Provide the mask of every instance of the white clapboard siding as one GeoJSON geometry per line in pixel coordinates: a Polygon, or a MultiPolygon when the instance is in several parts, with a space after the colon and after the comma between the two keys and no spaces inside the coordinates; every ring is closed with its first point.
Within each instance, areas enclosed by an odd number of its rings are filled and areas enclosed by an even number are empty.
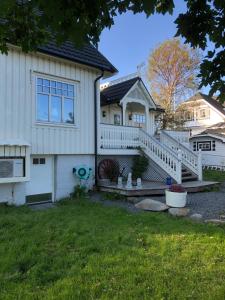
{"type": "Polygon", "coordinates": [[[31,148],[32,154],[94,154],[94,81],[98,74],[97,70],[83,66],[67,61],[40,54],[24,54],[19,50],[14,48],[9,51],[8,56],[4,55],[0,55],[0,139],[20,139],[25,140],[31,144],[31,148]],[[39,74],[49,75],[62,80],[72,80],[76,85],[75,116],[77,123],[77,127],[65,126],[59,126],[39,125],[36,123],[35,76],[39,74]]]}

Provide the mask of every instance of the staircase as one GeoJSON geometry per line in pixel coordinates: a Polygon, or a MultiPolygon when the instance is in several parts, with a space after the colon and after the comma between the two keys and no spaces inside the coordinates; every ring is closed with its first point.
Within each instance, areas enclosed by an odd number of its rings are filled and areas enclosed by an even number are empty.
{"type": "Polygon", "coordinates": [[[189,170],[183,165],[182,168],[182,182],[195,181],[199,180],[198,179],[198,176],[189,170]]]}
{"type": "Polygon", "coordinates": [[[116,126],[105,124],[101,124],[100,139],[100,149],[110,149],[117,153],[122,150],[126,153],[131,150],[137,149],[141,147],[145,154],[178,183],[189,181],[202,180],[202,175],[201,152],[195,153],[168,134],[162,131],[160,134],[160,140],[156,139],[154,136],[150,135],[141,128],[124,126],[116,126]]]}
{"type": "Polygon", "coordinates": [[[160,131],[160,142],[164,145],[165,145],[169,148],[177,155],[181,154],[182,166],[182,182],[201,180],[202,180],[202,169],[201,154],[201,150],[197,153],[194,152],[189,148],[164,131],[160,131]]]}

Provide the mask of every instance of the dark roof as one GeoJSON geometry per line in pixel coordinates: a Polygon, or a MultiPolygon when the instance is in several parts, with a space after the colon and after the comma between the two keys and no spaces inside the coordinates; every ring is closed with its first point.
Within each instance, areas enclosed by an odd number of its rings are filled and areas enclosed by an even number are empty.
{"type": "Polygon", "coordinates": [[[100,69],[103,71],[106,71],[112,73],[116,73],[117,69],[91,44],[87,44],[81,48],[75,48],[73,43],[69,41],[64,42],[62,45],[58,46],[54,41],[49,41],[46,45],[38,47],[38,51],[49,55],[66,59],[75,62],[100,69]]]}
{"type": "Polygon", "coordinates": [[[225,112],[224,107],[220,102],[213,98],[209,96],[199,92],[200,93],[198,93],[183,103],[187,103],[191,101],[199,100],[204,99],[206,101],[216,109],[220,112],[225,115],[225,112]]]}
{"type": "Polygon", "coordinates": [[[108,87],[101,91],[101,106],[115,103],[119,103],[122,98],[123,98],[136,82],[141,80],[141,78],[139,77],[134,77],[134,78],[118,83],[108,87]]]}
{"type": "Polygon", "coordinates": [[[196,138],[203,135],[208,135],[212,134],[212,135],[220,137],[224,139],[225,137],[225,122],[221,122],[219,123],[218,123],[208,127],[207,129],[202,132],[198,134],[193,136],[192,138],[194,139],[196,136],[196,138]]]}

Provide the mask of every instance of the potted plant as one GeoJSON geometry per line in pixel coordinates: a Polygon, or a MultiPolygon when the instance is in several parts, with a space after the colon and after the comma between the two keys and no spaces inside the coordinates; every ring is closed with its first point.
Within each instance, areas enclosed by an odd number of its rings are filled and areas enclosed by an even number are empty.
{"type": "Polygon", "coordinates": [[[184,207],[186,206],[187,198],[187,192],[184,188],[183,186],[177,184],[173,184],[169,189],[165,191],[166,197],[166,203],[168,206],[175,207],[184,207]]]}

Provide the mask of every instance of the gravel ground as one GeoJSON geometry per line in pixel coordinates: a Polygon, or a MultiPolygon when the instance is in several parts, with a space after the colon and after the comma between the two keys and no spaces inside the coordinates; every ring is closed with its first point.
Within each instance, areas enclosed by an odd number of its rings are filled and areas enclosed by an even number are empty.
{"type": "MultiPolygon", "coordinates": [[[[220,191],[216,192],[189,193],[187,199],[187,206],[190,210],[189,215],[191,215],[196,213],[201,214],[204,220],[209,219],[219,219],[221,215],[225,216],[225,188],[222,188],[220,191]]],[[[100,202],[107,206],[115,206],[127,209],[130,212],[135,213],[139,211],[133,204],[128,202],[115,200],[115,201],[108,200],[104,200],[101,193],[95,193],[91,195],[91,200],[95,202],[100,202]]],[[[146,197],[139,197],[140,201],[145,198],[149,198],[160,201],[165,203],[165,196],[150,196],[146,197]]]]}

